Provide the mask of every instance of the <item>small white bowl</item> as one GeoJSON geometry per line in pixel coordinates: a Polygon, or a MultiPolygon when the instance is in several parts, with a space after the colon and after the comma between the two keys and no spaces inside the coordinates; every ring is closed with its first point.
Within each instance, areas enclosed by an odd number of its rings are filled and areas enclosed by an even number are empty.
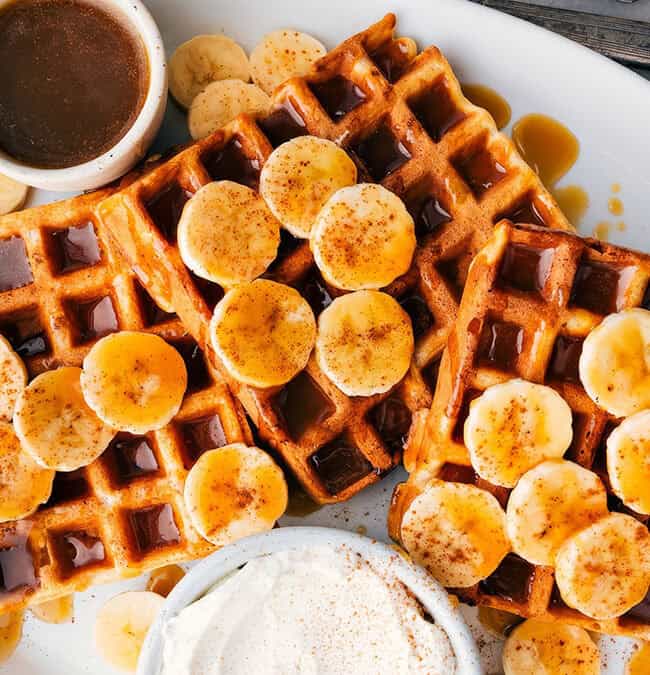
{"type": "MultiPolygon", "coordinates": [[[[88,190],[105,185],[127,173],[146,153],[162,123],[167,100],[167,75],[164,46],[157,26],[148,10],[140,0],[82,0],[88,4],[93,4],[104,9],[128,25],[141,37],[148,60],[149,72],[149,86],[143,106],[136,120],[121,140],[106,152],[94,159],[79,165],[58,169],[46,169],[33,167],[14,159],[0,150],[0,172],[27,185],[53,191],[75,191],[88,190]]],[[[1,8],[13,0],[0,0],[1,8]]]]}
{"type": "Polygon", "coordinates": [[[339,547],[344,546],[370,561],[381,561],[414,594],[425,609],[448,636],[456,656],[458,675],[480,675],[482,671],[476,644],[457,606],[442,587],[422,568],[410,562],[391,547],[381,542],[349,532],[334,529],[317,527],[289,527],[276,529],[263,534],[243,539],[216,552],[194,567],[174,589],[167,599],[158,618],[149,631],[141,652],[136,675],[159,675],[162,667],[163,641],[162,635],[165,624],[183,609],[203,596],[222,578],[253,558],[283,551],[298,551],[319,546],[339,547]]]}

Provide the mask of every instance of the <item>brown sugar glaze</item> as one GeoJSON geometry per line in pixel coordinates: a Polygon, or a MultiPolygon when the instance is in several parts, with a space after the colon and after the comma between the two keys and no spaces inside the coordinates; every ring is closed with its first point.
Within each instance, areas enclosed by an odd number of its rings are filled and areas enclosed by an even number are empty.
{"type": "Polygon", "coordinates": [[[135,121],[144,103],[149,79],[147,59],[142,42],[123,23],[99,7],[71,0],[17,0],[0,9],[0,149],[21,162],[43,168],[65,168],[92,160],[110,149],[124,136],[135,121]]]}

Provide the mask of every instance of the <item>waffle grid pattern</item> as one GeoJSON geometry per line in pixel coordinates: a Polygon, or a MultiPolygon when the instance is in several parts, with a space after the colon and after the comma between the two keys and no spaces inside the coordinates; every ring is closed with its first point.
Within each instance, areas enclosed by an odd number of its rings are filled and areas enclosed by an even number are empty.
{"type": "Polygon", "coordinates": [[[119,330],[142,330],[156,333],[174,345],[185,359],[188,370],[188,391],[177,417],[164,429],[138,437],[120,433],[101,457],[85,469],[56,475],[53,493],[48,503],[31,516],[20,521],[0,525],[0,612],[31,602],[39,602],[176,561],[201,557],[215,549],[194,530],[183,502],[184,476],[202,451],[231,442],[252,440],[242,409],[176,317],[162,311],[152,301],[115,250],[93,210],[108,190],[6,216],[0,219],[0,259],[15,275],[0,277],[0,330],[24,358],[31,376],[62,365],[80,366],[87,351],[102,334],[119,330]]]}
{"type": "MultiPolygon", "coordinates": [[[[412,318],[417,349],[411,370],[403,382],[387,395],[365,399],[344,397],[318,369],[313,360],[299,377],[282,390],[258,390],[228,380],[263,436],[279,452],[309,492],[319,502],[342,501],[363,488],[397,463],[413,414],[430,407],[440,356],[454,319],[469,263],[503,214],[527,213],[549,227],[570,227],[532,170],[520,158],[510,140],[498,133],[490,115],[465,99],[450,67],[437,48],[431,47],[413,59],[407,38],[394,39],[395,16],[387,15],[382,21],[351,38],[320,60],[308,77],[289,80],[275,92],[271,113],[257,123],[245,116],[193,146],[100,205],[100,215],[133,264],[144,284],[163,306],[174,307],[192,335],[208,350],[207,328],[213,307],[224,292],[218,286],[197,280],[184,266],[175,243],[175,228],[184,202],[201,186],[213,180],[230,179],[256,188],[260,168],[275,146],[305,132],[338,142],[359,166],[359,180],[379,182],[403,197],[416,220],[419,244],[411,270],[386,289],[398,299],[412,318]]],[[[298,287],[318,314],[339,292],[325,284],[315,268],[308,244],[283,232],[279,255],[265,276],[298,287]]]]}
{"type": "MultiPolygon", "coordinates": [[[[551,386],[560,393],[572,409],[574,437],[565,457],[597,473],[607,487],[609,510],[629,513],[646,524],[649,518],[628,510],[610,490],[605,461],[606,438],[619,421],[598,407],[583,390],[578,377],[578,362],[584,338],[607,314],[631,307],[650,308],[650,256],[590,239],[582,239],[574,235],[505,221],[476,259],[469,273],[468,288],[461,304],[459,318],[442,361],[434,402],[419,443],[408,450],[412,473],[408,482],[397,487],[390,514],[390,534],[399,540],[399,522],[410,503],[432,478],[473,484],[490,491],[505,508],[510,490],[490,484],[475,474],[461,436],[470,401],[489,386],[517,377],[551,386]]],[[[473,588],[453,590],[464,600],[530,617],[573,623],[602,633],[628,635],[647,640],[650,636],[650,595],[623,616],[609,621],[595,621],[564,604],[554,583],[553,568],[532,565],[511,552],[493,574],[473,588]]]]}

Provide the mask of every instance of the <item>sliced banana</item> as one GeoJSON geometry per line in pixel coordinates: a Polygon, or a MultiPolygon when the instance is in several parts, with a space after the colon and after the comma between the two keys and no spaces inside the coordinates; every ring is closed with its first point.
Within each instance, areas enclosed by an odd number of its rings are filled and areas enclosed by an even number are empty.
{"type": "Polygon", "coordinates": [[[7,214],[20,209],[24,205],[29,191],[29,187],[0,173],[0,216],[7,214]]]}
{"type": "Polygon", "coordinates": [[[263,116],[268,112],[271,102],[267,94],[255,85],[246,83],[239,80],[228,79],[211,83],[196,96],[189,109],[188,120],[189,130],[193,139],[198,140],[207,136],[236,118],[240,114],[245,113],[254,117],[263,116]]]}
{"type": "Polygon", "coordinates": [[[543,462],[523,475],[511,493],[507,505],[507,528],[514,552],[533,564],[553,566],[559,547],[574,533],[607,515],[607,492],[601,480],[592,472],[572,462],[558,459],[543,462]]]}
{"type": "Polygon", "coordinates": [[[607,468],[612,490],[628,507],[641,514],[650,514],[650,491],[648,487],[650,483],[650,411],[643,411],[632,416],[623,421],[610,435],[607,440],[607,468]]]}
{"type": "Polygon", "coordinates": [[[147,591],[128,591],[115,596],[106,602],[97,615],[95,624],[94,635],[96,648],[107,663],[119,669],[130,672],[135,671],[142,646],[148,630],[161,610],[164,600],[163,596],[147,591]]]}
{"type": "Polygon", "coordinates": [[[198,276],[226,287],[253,280],[264,272],[276,256],[280,238],[280,225],[263,200],[253,189],[231,181],[220,181],[206,184],[186,203],[178,227],[178,244],[181,256],[186,265],[198,276]]]}
{"type": "Polygon", "coordinates": [[[396,278],[409,270],[416,245],[414,223],[403,202],[394,194],[382,186],[374,184],[360,184],[340,189],[330,198],[320,212],[313,227],[311,235],[311,247],[317,265],[326,280],[334,286],[345,290],[378,289],[388,285],[396,278]]]}
{"type": "Polygon", "coordinates": [[[556,582],[565,603],[594,619],[605,620],[620,616],[644,598],[650,585],[650,535],[646,526],[630,516],[618,513],[612,513],[574,535],[563,544],[556,556],[556,582]]]}
{"type": "Polygon", "coordinates": [[[15,610],[4,614],[0,614],[0,666],[10,659],[19,644],[22,637],[24,610],[15,610]]]}
{"type": "Polygon", "coordinates": [[[138,434],[162,428],[175,416],[180,408],[187,385],[187,373],[184,361],[178,352],[159,336],[140,332],[123,331],[104,337],[95,344],[84,359],[81,385],[86,402],[104,422],[120,430],[138,434]]]}
{"type": "Polygon", "coordinates": [[[326,49],[319,41],[307,34],[286,29],[272,32],[264,36],[262,40],[254,49],[250,56],[250,68],[253,81],[264,90],[267,94],[271,95],[277,86],[292,77],[300,77],[306,75],[316,61],[326,54],[326,49]]]}
{"type": "Polygon", "coordinates": [[[562,457],[570,445],[572,438],[572,413],[568,405],[560,395],[551,388],[519,379],[515,379],[488,388],[471,403],[469,415],[465,423],[464,436],[473,467],[481,477],[497,485],[513,487],[524,473],[545,460],[562,457]]]}
{"type": "Polygon", "coordinates": [[[401,526],[401,541],[414,560],[426,568],[443,586],[460,588],[472,586],[491,574],[511,549],[506,532],[506,516],[499,503],[493,495],[473,485],[439,481],[430,482],[424,491],[413,500],[404,515],[401,526]]]}
{"type": "Polygon", "coordinates": [[[11,421],[13,417],[17,401],[22,392],[27,384],[28,377],[26,368],[22,360],[14,350],[8,341],[0,334],[0,421],[11,421]]]}
{"type": "Polygon", "coordinates": [[[290,233],[299,238],[309,238],[314,223],[319,212],[331,196],[341,188],[354,185],[357,179],[357,168],[347,153],[331,141],[311,136],[300,136],[284,143],[274,150],[263,167],[260,177],[260,192],[276,217],[290,233]]]}
{"type": "Polygon", "coordinates": [[[650,407],[650,311],[636,308],[626,310],[606,317],[585,339],[579,363],[580,380],[591,399],[609,413],[618,417],[628,416],[650,407]]]}
{"type": "Polygon", "coordinates": [[[0,422],[0,492],[3,496],[0,500],[0,522],[15,520],[31,515],[40,505],[48,500],[51,494],[55,471],[40,467],[22,448],[20,442],[11,425],[5,422],[0,422]]]}
{"type": "Polygon", "coordinates": [[[24,449],[36,463],[45,468],[60,471],[72,471],[94,462],[106,448],[115,435],[115,430],[102,421],[86,403],[80,387],[81,368],[64,367],[45,372],[33,379],[23,392],[17,403],[14,418],[15,429],[24,449]]]}
{"type": "Polygon", "coordinates": [[[74,614],[74,595],[68,595],[50,600],[43,603],[31,605],[30,609],[33,615],[39,620],[46,623],[55,624],[69,623],[72,619],[74,614]]]}
{"type": "Polygon", "coordinates": [[[224,35],[199,35],[180,45],[169,60],[169,87],[172,95],[184,108],[189,108],[196,96],[210,84],[216,81],[231,79],[247,82],[250,78],[250,66],[245,52],[234,40],[224,35]]]}
{"type": "Polygon", "coordinates": [[[210,326],[210,335],[212,346],[231,376],[241,383],[263,388],[284,384],[305,368],[316,339],[316,326],[313,313],[309,305],[295,289],[272,281],[259,279],[230,290],[216,307],[210,326]]]}
{"type": "Polygon", "coordinates": [[[387,391],[401,380],[408,370],[413,353],[414,341],[411,320],[393,297],[378,291],[359,291],[336,298],[319,316],[315,355],[318,363],[323,371],[342,392],[349,396],[369,396],[387,391]]]}
{"type": "Polygon", "coordinates": [[[587,631],[579,627],[556,623],[547,623],[530,619],[515,628],[505,642],[503,653],[503,668],[506,675],[600,675],[600,652],[587,631]]]}
{"type": "Polygon", "coordinates": [[[218,546],[226,545],[244,537],[272,529],[276,521],[286,511],[288,500],[288,488],[282,471],[268,455],[258,448],[235,443],[203,454],[189,472],[185,483],[184,498],[194,526],[205,539],[218,546]]]}

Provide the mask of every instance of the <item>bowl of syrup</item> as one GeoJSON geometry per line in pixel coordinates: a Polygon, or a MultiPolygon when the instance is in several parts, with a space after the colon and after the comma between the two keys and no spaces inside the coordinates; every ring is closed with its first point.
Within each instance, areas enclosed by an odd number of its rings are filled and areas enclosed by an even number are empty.
{"type": "Polygon", "coordinates": [[[86,190],[104,185],[122,176],[143,156],[161,125],[167,98],[167,85],[164,49],[158,28],[145,6],[138,0],[0,0],[0,172],[26,184],[49,190],[86,190]]]}

